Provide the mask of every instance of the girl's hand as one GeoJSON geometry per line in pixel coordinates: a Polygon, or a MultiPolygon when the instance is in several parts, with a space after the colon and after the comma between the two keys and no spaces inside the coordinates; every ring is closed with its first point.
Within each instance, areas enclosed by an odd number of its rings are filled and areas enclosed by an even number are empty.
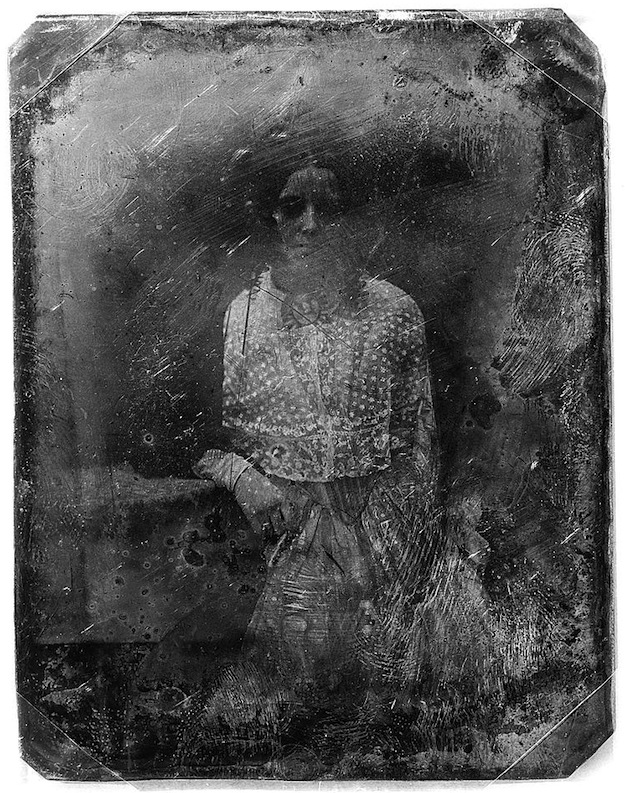
{"type": "Polygon", "coordinates": [[[285,532],[286,528],[285,518],[282,507],[283,501],[283,493],[264,476],[250,466],[238,478],[234,487],[233,493],[238,503],[248,520],[261,529],[264,536],[268,539],[273,536],[279,536],[285,532]]]}
{"type": "Polygon", "coordinates": [[[248,520],[261,530],[266,538],[282,535],[286,528],[282,507],[283,493],[264,476],[253,468],[249,461],[234,453],[217,450],[208,450],[193,469],[197,476],[210,479],[233,494],[235,498],[248,520]]]}

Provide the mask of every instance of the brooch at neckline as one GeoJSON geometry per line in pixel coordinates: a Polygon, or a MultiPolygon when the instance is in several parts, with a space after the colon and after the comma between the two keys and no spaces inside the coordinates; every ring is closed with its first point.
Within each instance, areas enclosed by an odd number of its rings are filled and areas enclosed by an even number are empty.
{"type": "Polygon", "coordinates": [[[338,312],[341,302],[341,298],[338,291],[319,290],[314,292],[296,294],[288,296],[283,300],[281,308],[281,317],[283,326],[289,329],[330,321],[338,312]]]}

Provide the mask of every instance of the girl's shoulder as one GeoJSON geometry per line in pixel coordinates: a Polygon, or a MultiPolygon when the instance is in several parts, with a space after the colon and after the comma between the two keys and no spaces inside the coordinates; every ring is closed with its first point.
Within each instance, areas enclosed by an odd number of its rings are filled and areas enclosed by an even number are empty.
{"type": "Polygon", "coordinates": [[[365,289],[367,296],[367,307],[369,311],[389,319],[395,318],[422,321],[422,314],[415,300],[400,288],[386,280],[376,277],[372,277],[366,280],[365,289]]]}
{"type": "Polygon", "coordinates": [[[249,321],[250,314],[266,309],[266,304],[281,303],[281,296],[273,286],[269,277],[269,271],[265,270],[256,279],[252,285],[239,292],[230,303],[226,311],[226,322],[231,326],[249,321]]]}

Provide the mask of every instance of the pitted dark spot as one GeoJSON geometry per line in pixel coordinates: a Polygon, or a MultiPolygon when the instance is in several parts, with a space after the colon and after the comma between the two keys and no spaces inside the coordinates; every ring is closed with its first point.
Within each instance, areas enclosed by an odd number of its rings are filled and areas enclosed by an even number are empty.
{"type": "Polygon", "coordinates": [[[501,411],[502,407],[498,399],[494,395],[487,393],[479,395],[472,400],[468,407],[469,413],[481,429],[491,429],[493,425],[492,416],[501,411]]]}

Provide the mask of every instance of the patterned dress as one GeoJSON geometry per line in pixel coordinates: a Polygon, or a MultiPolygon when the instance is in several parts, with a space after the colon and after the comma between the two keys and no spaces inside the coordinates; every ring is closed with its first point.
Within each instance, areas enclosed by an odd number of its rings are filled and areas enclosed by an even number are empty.
{"type": "Polygon", "coordinates": [[[225,346],[223,424],[232,431],[237,451],[249,459],[284,491],[288,531],[270,551],[267,581],[248,629],[247,642],[265,661],[278,666],[282,676],[303,683],[323,680],[326,686],[339,683],[345,669],[357,663],[364,668],[381,665],[375,645],[383,646],[389,635],[382,636],[385,604],[394,593],[402,600],[419,588],[419,570],[414,568],[414,552],[406,559],[407,546],[413,549],[432,509],[434,424],[423,320],[415,301],[390,283],[370,278],[364,283],[358,305],[325,310],[315,300],[300,311],[273,285],[269,271],[264,273],[254,288],[239,295],[230,306],[224,321],[225,346]],[[285,322],[285,306],[297,317],[297,322],[285,322]],[[402,581],[402,593],[394,592],[402,581]]]}
{"type": "Polygon", "coordinates": [[[412,298],[387,282],[371,278],[363,282],[358,301],[349,306],[320,295],[294,298],[276,288],[268,272],[231,303],[224,322],[225,349],[223,422],[233,435],[236,449],[282,490],[287,530],[268,548],[267,579],[248,628],[241,660],[222,672],[200,714],[192,718],[181,755],[229,763],[260,756],[278,757],[295,741],[321,752],[363,747],[400,718],[424,746],[468,705],[489,697],[497,671],[491,660],[492,626],[476,569],[462,558],[454,540],[445,533],[438,496],[435,431],[422,315],[412,298]]]}

